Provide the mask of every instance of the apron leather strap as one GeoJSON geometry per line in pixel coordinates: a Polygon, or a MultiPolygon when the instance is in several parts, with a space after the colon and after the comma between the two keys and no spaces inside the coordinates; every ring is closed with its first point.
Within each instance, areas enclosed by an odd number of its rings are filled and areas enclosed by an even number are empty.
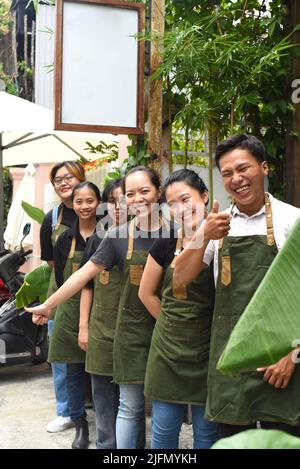
{"type": "Polygon", "coordinates": [[[274,229],[273,224],[273,220],[272,209],[269,194],[265,192],[265,211],[266,215],[267,233],[267,245],[270,246],[276,245],[275,244],[274,229]]]}
{"type": "MultiPolygon", "coordinates": [[[[59,227],[61,224],[63,216],[63,206],[61,211],[62,212],[60,212],[58,217],[57,222],[53,230],[53,231],[57,231],[59,227]]],[[[56,242],[59,236],[59,234],[56,234],[55,237],[55,242],[56,242]]]]}
{"type": "MultiPolygon", "coordinates": [[[[272,210],[269,193],[265,193],[265,212],[266,216],[267,234],[267,246],[271,246],[275,245],[275,240],[273,222],[273,217],[272,210]]],[[[218,246],[219,250],[223,248],[224,237],[219,240],[218,246]]]]}
{"type": "Polygon", "coordinates": [[[68,258],[71,259],[73,259],[76,246],[76,238],[74,237],[73,236],[71,246],[68,258]]]}
{"type": "Polygon", "coordinates": [[[60,225],[62,221],[63,215],[63,206],[60,213],[59,213],[56,225],[54,228],[54,230],[57,230],[60,225]]]}
{"type": "Polygon", "coordinates": [[[135,220],[133,220],[130,222],[129,229],[129,233],[128,246],[126,258],[127,260],[131,260],[132,256],[133,250],[134,234],[135,220]]]}

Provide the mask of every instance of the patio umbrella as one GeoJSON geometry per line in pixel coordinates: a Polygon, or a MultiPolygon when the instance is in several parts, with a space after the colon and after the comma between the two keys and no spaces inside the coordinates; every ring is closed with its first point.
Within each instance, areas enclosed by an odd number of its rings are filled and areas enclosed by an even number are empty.
{"type": "Polygon", "coordinates": [[[54,131],[53,126],[54,119],[52,111],[20,98],[9,94],[5,92],[0,92],[0,254],[3,250],[3,159],[5,166],[9,166],[32,163],[46,163],[57,162],[66,160],[77,159],[81,156],[90,156],[89,152],[84,155],[85,143],[87,140],[94,144],[98,143],[101,140],[117,141],[119,137],[108,134],[101,134],[73,132],[54,131]]]}

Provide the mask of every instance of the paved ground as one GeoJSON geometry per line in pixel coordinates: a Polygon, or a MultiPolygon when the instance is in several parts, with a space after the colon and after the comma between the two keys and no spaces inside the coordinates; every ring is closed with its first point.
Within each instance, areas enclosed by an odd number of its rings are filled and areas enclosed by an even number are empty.
{"type": "MultiPolygon", "coordinates": [[[[70,448],[74,433],[73,428],[60,433],[52,434],[46,432],[46,424],[55,417],[55,401],[49,365],[45,363],[37,366],[31,365],[25,365],[0,369],[0,449],[25,449],[40,448],[49,449],[70,448]]],[[[192,448],[192,427],[183,423],[180,442],[180,448],[192,448]]],[[[90,426],[90,448],[95,448],[95,430],[93,412],[88,409],[88,418],[90,426]]],[[[147,446],[149,449],[150,433],[150,418],[147,418],[147,446]]]]}

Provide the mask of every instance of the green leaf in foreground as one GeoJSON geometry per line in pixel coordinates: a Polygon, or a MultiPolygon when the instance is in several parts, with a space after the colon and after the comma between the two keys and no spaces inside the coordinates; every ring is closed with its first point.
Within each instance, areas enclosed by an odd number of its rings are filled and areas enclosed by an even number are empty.
{"type": "Polygon", "coordinates": [[[276,257],[263,280],[232,332],[228,342],[218,362],[217,369],[224,373],[236,373],[253,370],[259,367],[267,366],[276,362],[291,351],[300,341],[300,218],[293,229],[284,246],[276,257]]]}
{"type": "Polygon", "coordinates": [[[22,201],[21,205],[26,214],[31,218],[36,221],[41,225],[45,217],[45,214],[41,208],[35,207],[28,203],[24,201],[22,201]]]}
{"type": "Polygon", "coordinates": [[[300,438],[293,436],[281,431],[273,430],[255,429],[244,431],[228,438],[223,438],[213,445],[212,449],[300,449],[300,438]]]}
{"type": "Polygon", "coordinates": [[[46,300],[48,287],[51,273],[51,269],[46,263],[39,266],[27,274],[25,275],[24,282],[21,287],[16,294],[16,304],[17,308],[21,308],[28,305],[37,299],[41,304],[46,300]]]}

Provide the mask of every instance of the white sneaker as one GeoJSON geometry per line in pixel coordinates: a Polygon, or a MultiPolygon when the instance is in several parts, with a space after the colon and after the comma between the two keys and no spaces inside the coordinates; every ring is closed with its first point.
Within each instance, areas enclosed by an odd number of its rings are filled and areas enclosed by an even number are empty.
{"type": "Polygon", "coordinates": [[[75,426],[75,423],[71,421],[70,417],[57,416],[55,419],[50,422],[47,426],[47,432],[54,433],[63,431],[67,429],[75,426]]]}

